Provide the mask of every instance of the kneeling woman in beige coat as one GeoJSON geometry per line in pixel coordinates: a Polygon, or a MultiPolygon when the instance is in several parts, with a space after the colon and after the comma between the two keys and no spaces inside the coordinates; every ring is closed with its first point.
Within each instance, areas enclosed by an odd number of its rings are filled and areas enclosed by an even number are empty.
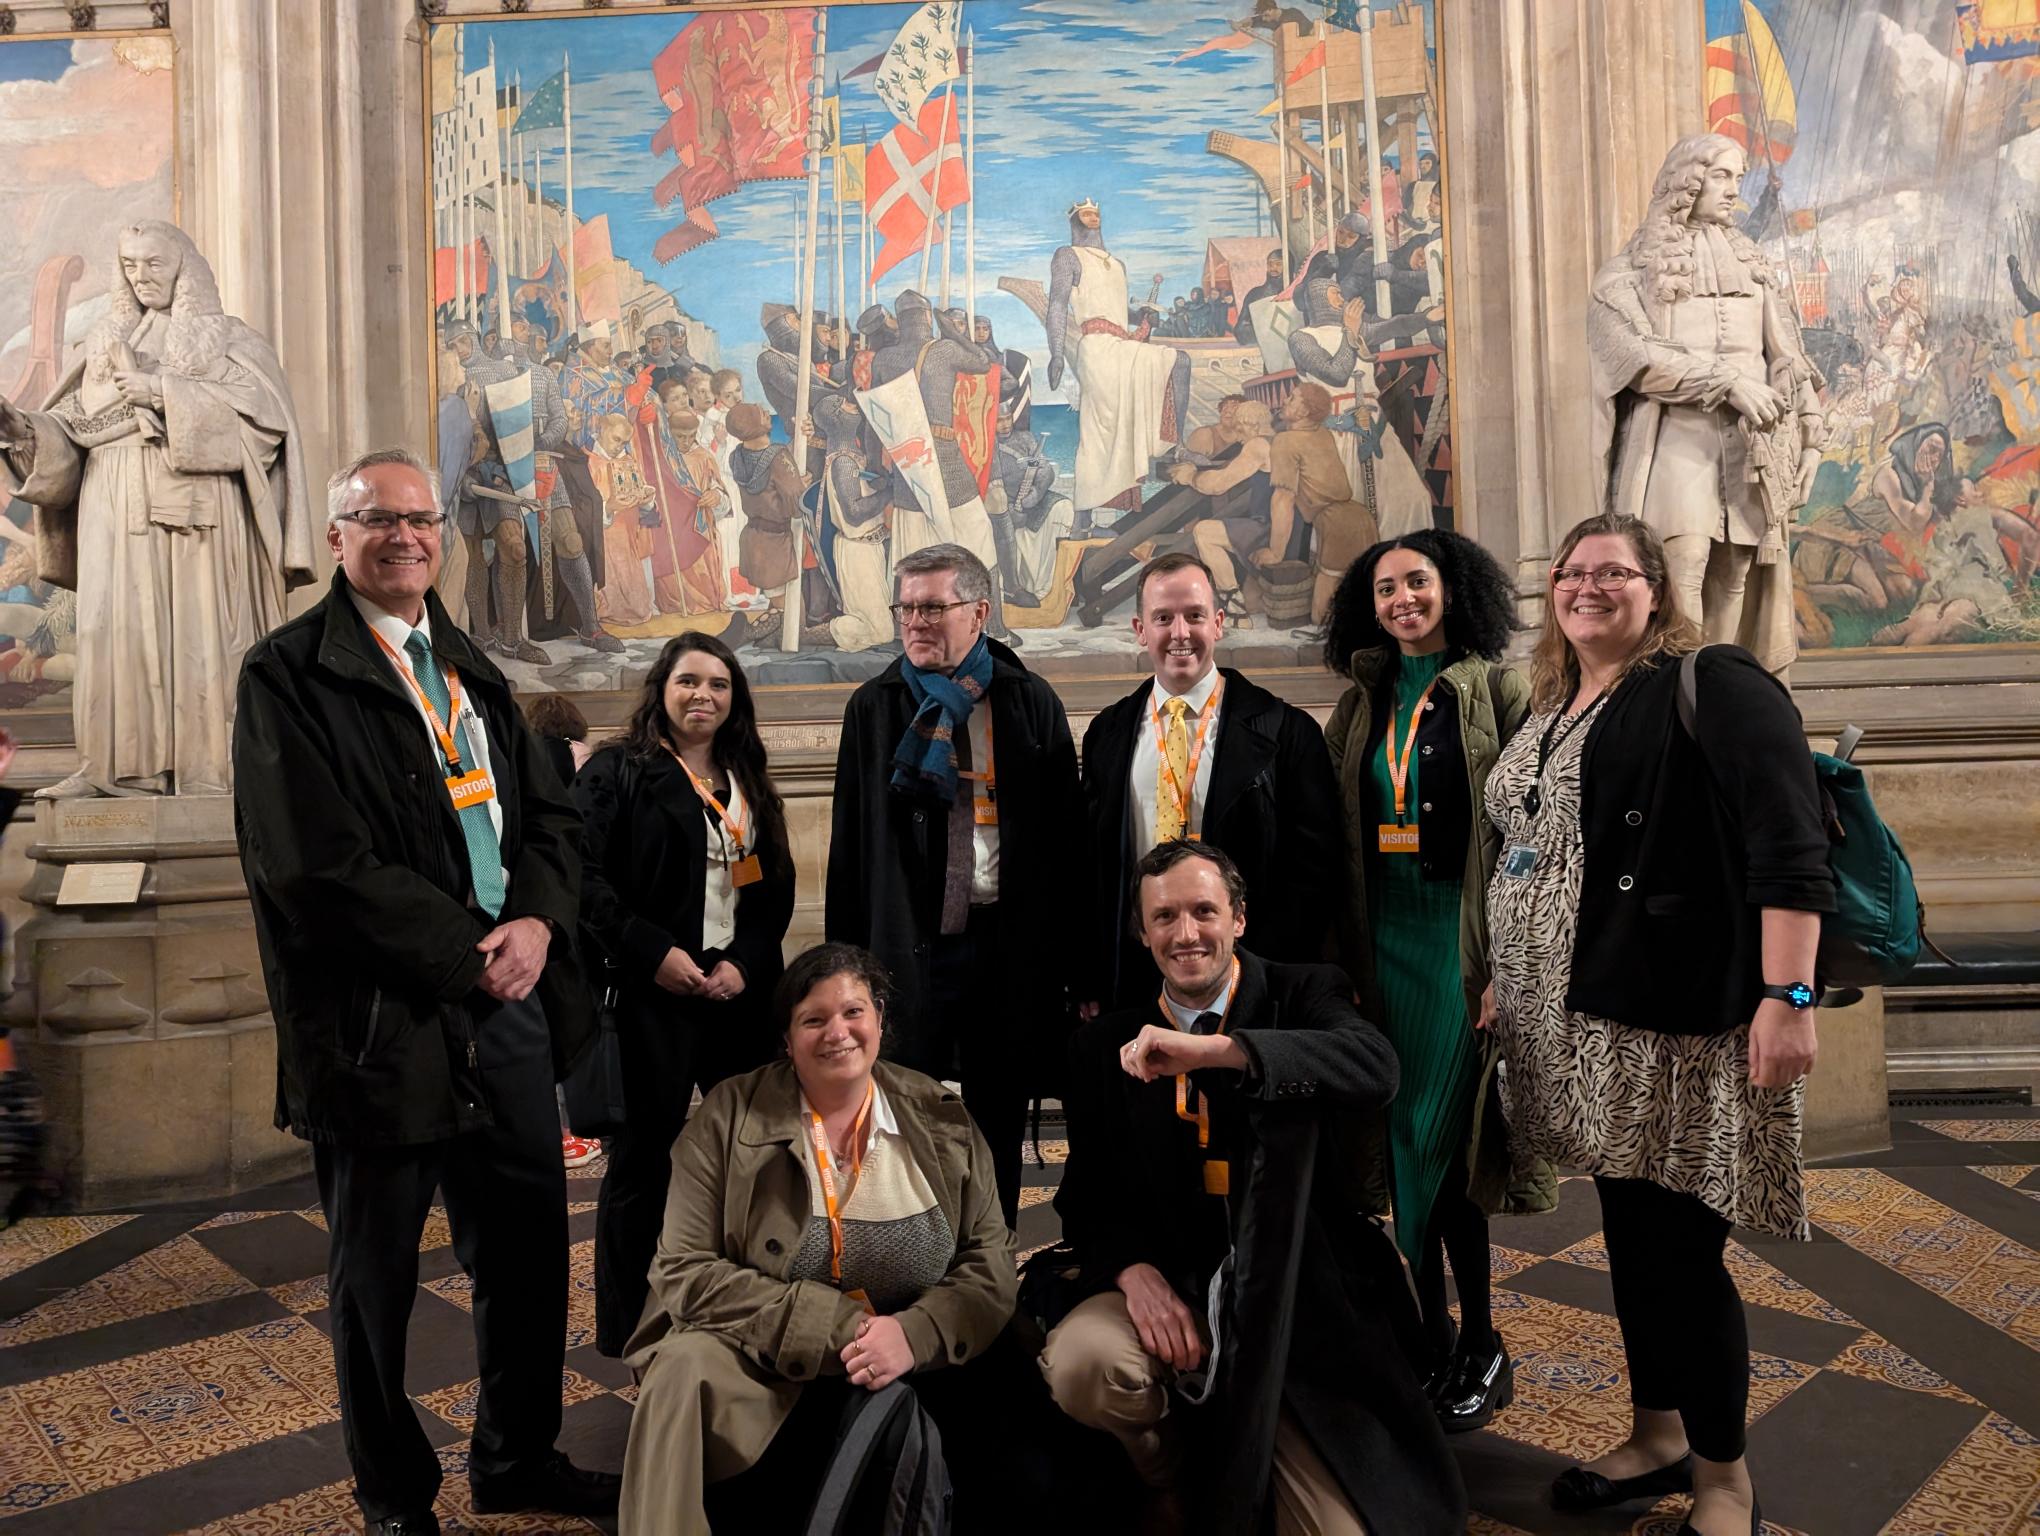
{"type": "Polygon", "coordinates": [[[877,1390],[905,1375],[940,1432],[962,1515],[976,1486],[1004,1497],[1012,1468],[994,1465],[1014,1437],[997,1433],[1006,1377],[1033,1375],[1002,1336],[1014,1309],[1017,1277],[986,1146],[958,1097],[927,1077],[878,1060],[888,979],[875,957],[851,945],[819,945],[791,964],[775,996],[787,1058],[714,1087],[675,1144],[669,1196],[645,1314],[625,1356],[642,1382],[626,1460],[621,1516],[624,1536],[731,1530],[801,1529],[852,1393],[877,1390]]]}

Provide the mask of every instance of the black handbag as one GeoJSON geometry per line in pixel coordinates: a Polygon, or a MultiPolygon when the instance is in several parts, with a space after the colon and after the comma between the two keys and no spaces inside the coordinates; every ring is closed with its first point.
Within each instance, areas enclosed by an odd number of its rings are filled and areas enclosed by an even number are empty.
{"type": "Polygon", "coordinates": [[[603,961],[596,1013],[597,1031],[595,1041],[569,1073],[562,1086],[568,1125],[577,1136],[597,1139],[619,1133],[625,1125],[624,1074],[618,1030],[619,985],[614,967],[603,961]]]}

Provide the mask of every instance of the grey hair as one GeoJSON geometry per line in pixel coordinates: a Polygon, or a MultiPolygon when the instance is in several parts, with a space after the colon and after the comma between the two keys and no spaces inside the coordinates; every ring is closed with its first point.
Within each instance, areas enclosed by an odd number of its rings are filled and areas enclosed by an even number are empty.
{"type": "Polygon", "coordinates": [[[970,602],[990,599],[992,590],[991,575],[980,559],[963,546],[952,543],[938,543],[917,550],[897,562],[894,568],[894,593],[897,598],[900,580],[908,576],[951,572],[954,576],[957,599],[970,602]]]}
{"type": "Polygon", "coordinates": [[[441,505],[441,487],[439,473],[419,455],[404,447],[390,447],[370,451],[360,455],[342,466],[329,481],[327,487],[328,525],[341,519],[345,512],[347,489],[352,480],[364,470],[385,465],[398,465],[414,470],[424,477],[430,487],[435,506],[441,505]]]}

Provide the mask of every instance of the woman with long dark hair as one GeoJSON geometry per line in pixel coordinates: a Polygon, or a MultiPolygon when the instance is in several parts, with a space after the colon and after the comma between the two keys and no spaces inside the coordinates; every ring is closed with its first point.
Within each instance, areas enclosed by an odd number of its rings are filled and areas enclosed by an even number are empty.
{"type": "Polygon", "coordinates": [[[1432,1355],[1428,1370],[1432,1396],[1448,1432],[1482,1428],[1513,1396],[1513,1366],[1491,1319],[1487,1214],[1551,1208],[1557,1189],[1549,1167],[1535,1164],[1513,1178],[1492,1036],[1475,1030],[1488,971],[1485,883],[1499,852],[1498,838],[1480,807],[1489,773],[1528,711],[1528,680],[1499,661],[1513,626],[1513,585],[1490,554],[1456,532],[1424,529],[1372,545],[1349,567],[1335,592],[1326,623],[1325,663],[1352,681],[1326,728],[1348,822],[1349,890],[1340,930],[1342,956],[1371,1017],[1380,1021],[1399,1053],[1401,1085],[1387,1118],[1387,1169],[1396,1238],[1411,1267],[1432,1355]],[[1447,1304],[1445,1269],[1449,1258],[1462,1312],[1456,1332],[1447,1304]]]}
{"type": "Polygon", "coordinates": [[[605,1138],[610,1158],[600,1191],[595,1269],[598,1349],[619,1356],[643,1309],[670,1178],[670,1148],[684,1125],[692,1092],[765,1062],[773,1051],[766,1003],[783,968],[781,947],[792,913],[795,879],[782,802],[770,776],[749,685],[733,653],[716,637],[690,630],[668,641],[651,669],[624,733],[598,750],[574,779],[573,794],[583,816],[583,924],[617,991],[618,1036],[623,1058],[624,1129],[605,1138]]]}

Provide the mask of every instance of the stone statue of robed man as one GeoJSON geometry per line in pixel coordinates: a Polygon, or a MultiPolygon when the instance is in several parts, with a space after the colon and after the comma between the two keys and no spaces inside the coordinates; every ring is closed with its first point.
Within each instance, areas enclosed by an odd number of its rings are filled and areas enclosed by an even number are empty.
{"type": "Polygon", "coordinates": [[[78,595],[74,725],[82,767],[43,794],[226,794],[231,790],[230,741],[238,669],[246,649],[285,618],[284,591],[313,577],[315,531],[294,411],[276,354],[264,338],[222,310],[213,273],[188,236],[168,222],[147,219],[122,230],[109,308],[42,411],[21,412],[0,401],[0,463],[20,482],[15,494],[34,506],[39,574],[78,595]]]}

